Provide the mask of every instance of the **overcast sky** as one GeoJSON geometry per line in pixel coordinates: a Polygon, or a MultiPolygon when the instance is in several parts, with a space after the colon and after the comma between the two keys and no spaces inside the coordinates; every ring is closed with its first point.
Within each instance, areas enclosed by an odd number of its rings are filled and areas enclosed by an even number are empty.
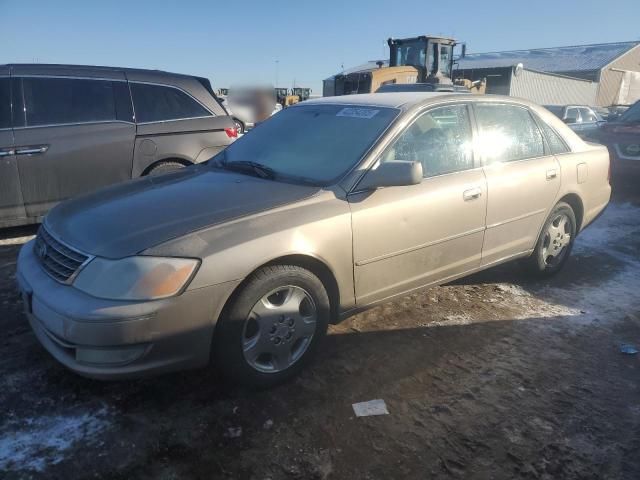
{"type": "Polygon", "coordinates": [[[467,43],[468,52],[478,52],[634,40],[640,40],[640,0],[579,1],[567,0],[539,0],[528,2],[508,0],[463,1],[387,0],[310,2],[281,0],[276,2],[244,0],[240,2],[198,1],[163,2],[159,1],[74,1],[0,0],[0,63],[25,62],[89,64],[149,68],[207,76],[216,88],[236,83],[275,83],[277,74],[279,86],[309,86],[321,95],[321,80],[345,68],[388,56],[386,37],[414,36],[428,33],[450,35],[467,43]]]}

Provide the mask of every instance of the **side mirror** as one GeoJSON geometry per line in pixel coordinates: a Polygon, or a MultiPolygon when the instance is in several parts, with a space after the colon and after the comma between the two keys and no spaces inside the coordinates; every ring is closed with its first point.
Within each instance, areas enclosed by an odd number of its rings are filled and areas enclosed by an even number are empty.
{"type": "Polygon", "coordinates": [[[421,183],[423,176],[422,163],[413,161],[390,161],[382,163],[375,169],[368,172],[356,188],[359,190],[370,190],[382,187],[415,185],[421,183]]]}

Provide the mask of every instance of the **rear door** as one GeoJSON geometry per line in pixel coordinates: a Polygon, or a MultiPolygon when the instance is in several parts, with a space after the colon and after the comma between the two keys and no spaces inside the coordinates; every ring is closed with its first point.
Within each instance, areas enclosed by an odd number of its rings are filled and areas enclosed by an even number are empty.
{"type": "Polygon", "coordinates": [[[534,247],[540,229],[555,199],[560,187],[560,167],[554,155],[546,150],[542,135],[528,108],[514,104],[478,103],[473,106],[478,126],[478,148],[483,159],[488,191],[486,227],[482,252],[482,265],[488,265],[524,252],[534,247]]]}
{"type": "Polygon", "coordinates": [[[23,197],[28,215],[37,217],[44,214],[59,201],[108,185],[131,178],[131,167],[135,129],[127,81],[107,78],[83,78],[57,75],[19,74],[14,72],[21,97],[24,101],[21,124],[14,126],[16,152],[23,197]]]}
{"type": "Polygon", "coordinates": [[[12,124],[11,91],[11,83],[9,67],[0,66],[0,226],[18,218],[26,216],[22,200],[18,171],[16,161],[12,124]]]}
{"type": "MultiPolygon", "coordinates": [[[[232,140],[225,130],[235,128],[233,121],[228,115],[217,115],[207,106],[181,88],[169,85],[163,85],[131,80],[130,84],[137,126],[133,172],[134,177],[144,174],[149,166],[160,160],[176,159],[191,163],[207,160],[226,147],[232,140]]],[[[220,113],[224,112],[216,103],[220,113]]]]}

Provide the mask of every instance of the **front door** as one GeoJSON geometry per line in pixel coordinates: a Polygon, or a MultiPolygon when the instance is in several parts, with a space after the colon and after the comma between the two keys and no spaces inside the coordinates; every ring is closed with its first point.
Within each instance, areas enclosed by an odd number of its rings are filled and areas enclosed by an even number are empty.
{"type": "Polygon", "coordinates": [[[28,216],[41,216],[59,201],[111,184],[129,179],[131,175],[135,127],[130,115],[131,107],[127,84],[123,81],[25,76],[16,81],[24,99],[24,114],[21,125],[14,128],[16,152],[24,202],[28,216]],[[118,101],[126,93],[126,102],[118,101]]]}
{"type": "Polygon", "coordinates": [[[474,105],[478,128],[478,149],[483,159],[488,191],[487,215],[486,220],[487,226],[482,254],[482,265],[488,265],[534,248],[539,231],[548,214],[560,187],[560,166],[555,157],[545,150],[542,134],[527,107],[511,104],[479,103],[474,105]]]}
{"type": "Polygon", "coordinates": [[[487,195],[484,174],[474,163],[468,107],[464,103],[433,108],[422,114],[400,135],[378,161],[403,160],[420,161],[423,166],[424,179],[420,185],[382,188],[374,191],[356,193],[349,196],[352,219],[356,304],[363,305],[471,270],[479,266],[484,231],[487,195]]]}
{"type": "Polygon", "coordinates": [[[26,216],[22,200],[18,171],[16,162],[15,149],[11,119],[11,87],[8,67],[0,67],[0,226],[10,223],[14,219],[26,216]]]}

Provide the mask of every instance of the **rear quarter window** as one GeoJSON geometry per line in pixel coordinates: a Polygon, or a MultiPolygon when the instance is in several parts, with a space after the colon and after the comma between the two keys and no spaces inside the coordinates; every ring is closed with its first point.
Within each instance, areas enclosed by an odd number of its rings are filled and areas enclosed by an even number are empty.
{"type": "Polygon", "coordinates": [[[137,83],[130,83],[133,98],[136,120],[139,123],[175,120],[212,116],[212,114],[194,99],[182,91],[174,87],[137,83]]]}
{"type": "Polygon", "coordinates": [[[550,150],[550,153],[556,155],[570,152],[570,150],[566,143],[562,138],[556,131],[543,121],[538,118],[538,122],[545,137],[550,150]]]}

